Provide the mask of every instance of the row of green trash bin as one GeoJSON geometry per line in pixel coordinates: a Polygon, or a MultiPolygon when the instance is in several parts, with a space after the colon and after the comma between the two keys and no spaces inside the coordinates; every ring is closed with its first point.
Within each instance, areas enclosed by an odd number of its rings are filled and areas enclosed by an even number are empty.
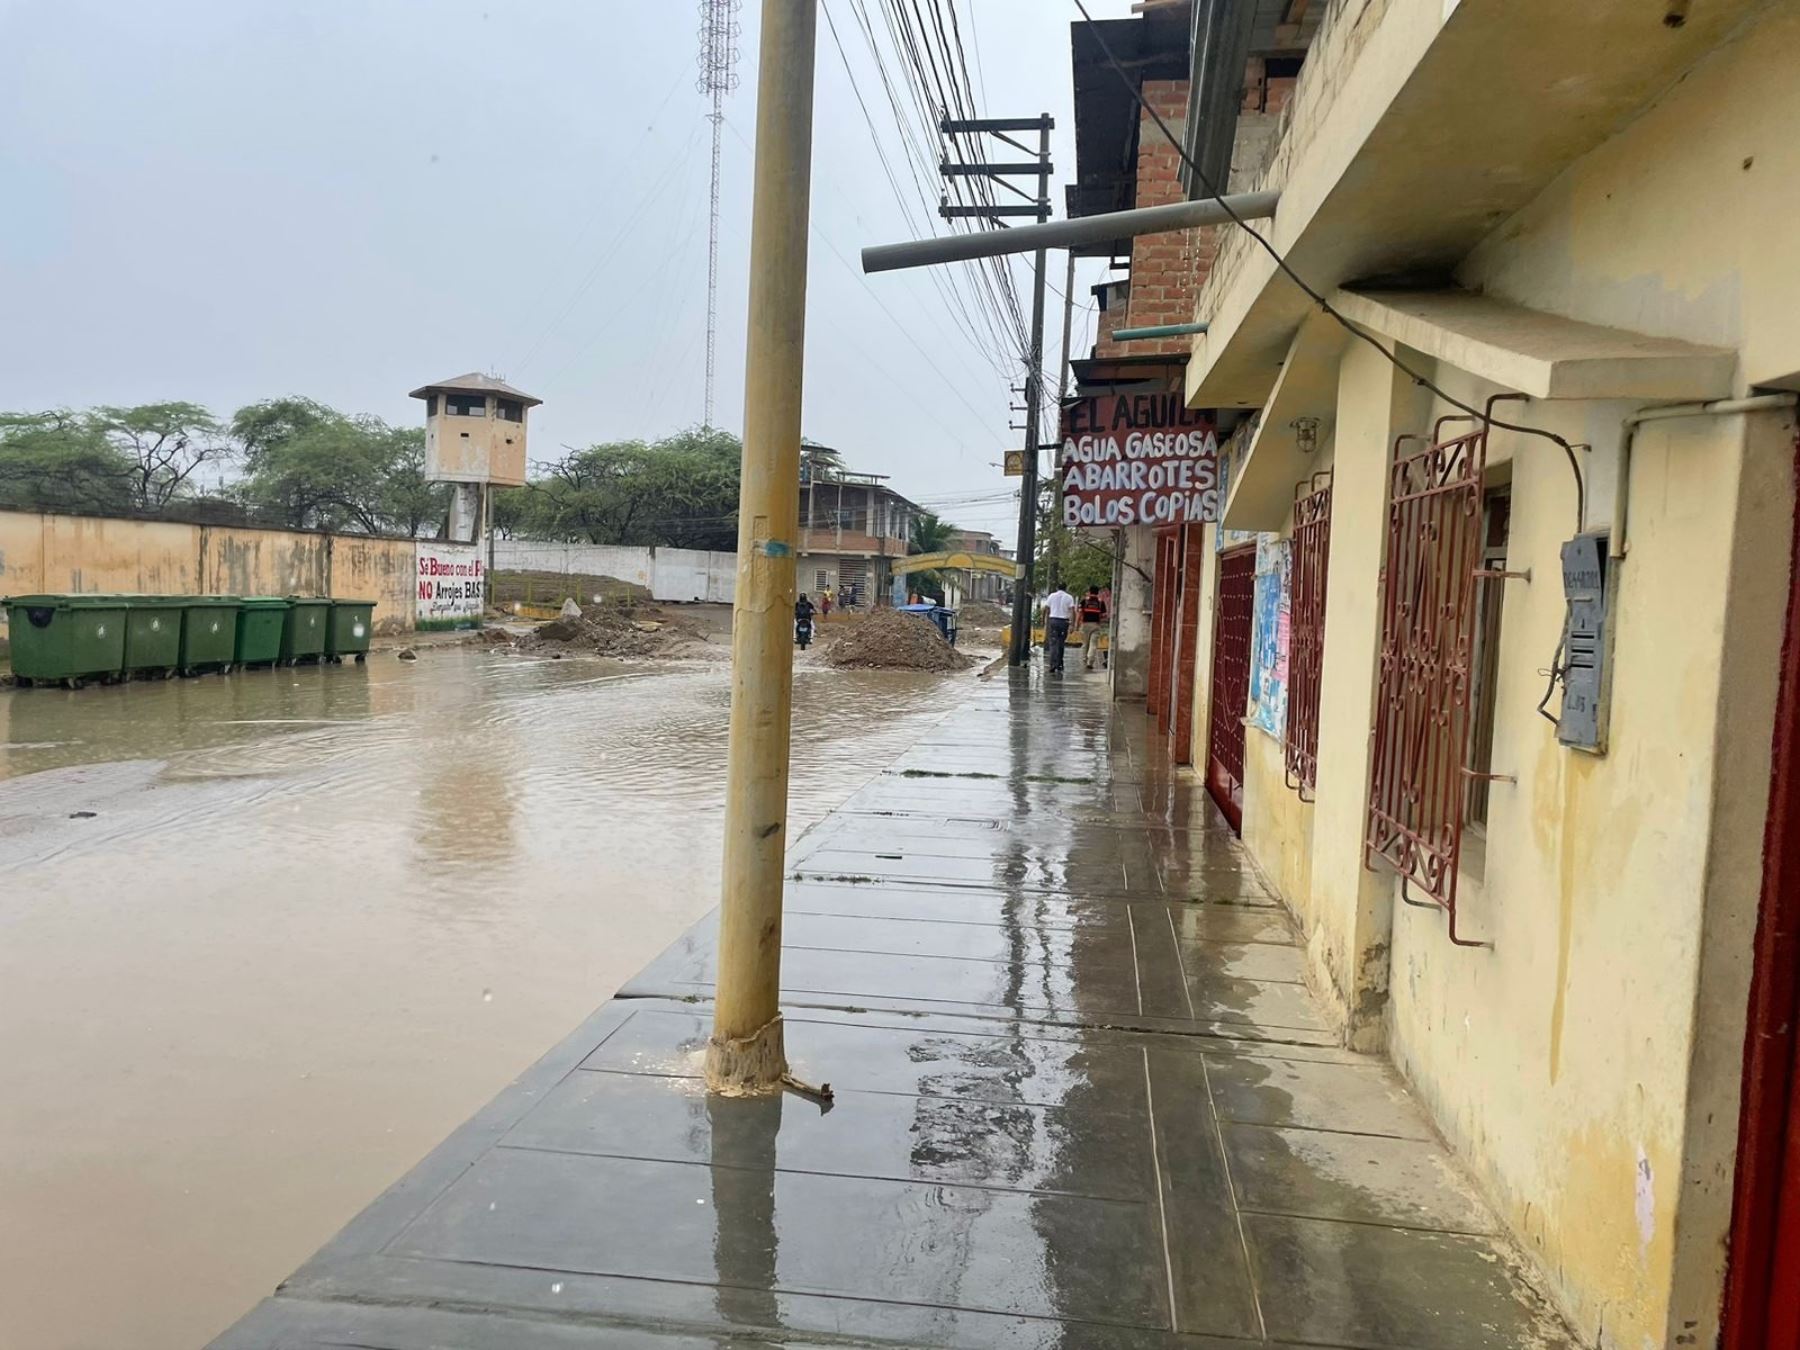
{"type": "Polygon", "coordinates": [[[268,666],[365,659],[371,637],[373,601],[298,597],[181,596],[73,594],[14,597],[8,600],[11,666],[18,685],[62,684],[75,689],[90,679],[115,680],[230,671],[234,666],[268,666]]]}

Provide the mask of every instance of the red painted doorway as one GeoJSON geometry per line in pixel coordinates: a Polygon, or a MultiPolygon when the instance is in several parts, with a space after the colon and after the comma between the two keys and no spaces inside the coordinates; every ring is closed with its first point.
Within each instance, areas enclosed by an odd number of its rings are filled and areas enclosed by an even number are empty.
{"type": "MultiPolygon", "coordinates": [[[[1800,518],[1797,514],[1764,846],[1764,875],[1747,1030],[1733,1217],[1722,1343],[1724,1350],[1800,1350],[1800,1039],[1795,1032],[1800,1013],[1800,591],[1793,582],[1800,573],[1800,518]]],[[[1796,474],[1800,476],[1800,450],[1797,446],[1796,474]]]]}
{"type": "Polygon", "coordinates": [[[1241,833],[1245,738],[1243,721],[1248,701],[1252,617],[1255,579],[1255,549],[1251,546],[1231,550],[1220,556],[1211,665],[1208,750],[1206,777],[1207,788],[1234,830],[1241,833]]]}

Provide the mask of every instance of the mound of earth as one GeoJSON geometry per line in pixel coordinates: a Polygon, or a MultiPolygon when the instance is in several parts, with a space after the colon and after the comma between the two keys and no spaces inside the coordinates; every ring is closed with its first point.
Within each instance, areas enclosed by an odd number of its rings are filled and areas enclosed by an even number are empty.
{"type": "Polygon", "coordinates": [[[947,672],[965,668],[973,663],[949,645],[929,618],[890,610],[878,610],[854,620],[820,653],[824,663],[841,668],[868,668],[947,672]]]}
{"type": "Polygon", "coordinates": [[[568,613],[514,639],[514,647],[523,651],[594,655],[625,658],[723,656],[726,650],[708,640],[707,635],[696,626],[656,606],[622,597],[581,607],[578,615],[570,605],[568,613]]]}
{"type": "Polygon", "coordinates": [[[958,612],[958,620],[961,627],[967,629],[997,629],[1011,623],[1011,612],[997,603],[985,601],[966,602],[958,612]]]}

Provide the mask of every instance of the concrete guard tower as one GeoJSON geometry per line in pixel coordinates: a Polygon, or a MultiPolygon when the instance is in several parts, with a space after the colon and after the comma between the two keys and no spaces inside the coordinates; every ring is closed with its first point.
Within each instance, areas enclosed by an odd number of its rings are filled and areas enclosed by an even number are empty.
{"type": "Polygon", "coordinates": [[[492,558],[492,495],[495,488],[526,484],[528,411],[542,401],[491,376],[471,373],[418,387],[410,395],[426,402],[425,475],[428,481],[453,484],[447,532],[441,549],[420,548],[420,611],[417,619],[421,627],[479,626],[492,558]]]}

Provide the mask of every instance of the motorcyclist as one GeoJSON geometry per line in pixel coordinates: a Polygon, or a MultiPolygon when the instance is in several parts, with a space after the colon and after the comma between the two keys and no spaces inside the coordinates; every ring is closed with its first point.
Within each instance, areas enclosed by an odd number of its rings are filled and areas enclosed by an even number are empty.
{"type": "Polygon", "coordinates": [[[806,594],[801,593],[794,606],[795,624],[795,642],[803,651],[807,648],[812,638],[815,607],[806,594]]]}

